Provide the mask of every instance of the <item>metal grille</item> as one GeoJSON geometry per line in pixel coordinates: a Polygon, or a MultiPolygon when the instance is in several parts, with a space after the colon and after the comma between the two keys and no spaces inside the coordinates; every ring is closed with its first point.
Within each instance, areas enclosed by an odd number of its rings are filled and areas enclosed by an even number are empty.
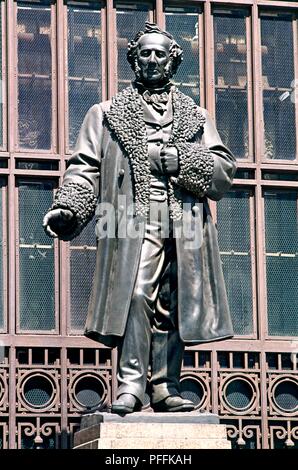
{"type": "Polygon", "coordinates": [[[75,388],[75,396],[78,402],[82,405],[87,408],[91,408],[97,406],[99,406],[102,401],[104,394],[103,386],[99,380],[94,377],[87,376],[79,380],[75,388]]]}
{"type": "Polygon", "coordinates": [[[177,73],[173,79],[174,82],[178,85],[180,90],[194,99],[199,105],[200,99],[200,86],[199,63],[199,39],[198,22],[199,18],[197,9],[192,8],[166,8],[166,12],[165,16],[166,22],[166,29],[171,33],[182,48],[184,52],[184,56],[183,61],[179,68],[177,73]]]}
{"type": "Polygon", "coordinates": [[[218,130],[224,142],[233,152],[237,158],[248,158],[249,154],[248,143],[248,107],[247,78],[247,62],[246,19],[245,12],[241,11],[234,11],[227,13],[214,13],[214,20],[215,65],[215,73],[216,119],[218,130]]]}
{"type": "Polygon", "coordinates": [[[54,390],[52,385],[48,379],[44,377],[38,376],[34,376],[28,379],[24,387],[24,396],[28,404],[34,407],[44,407],[51,399],[53,395],[54,390]]]}
{"type": "Polygon", "coordinates": [[[250,242],[250,199],[251,195],[250,191],[240,190],[235,191],[230,191],[218,204],[217,216],[218,230],[218,236],[224,275],[233,324],[235,334],[240,335],[247,335],[253,333],[252,285],[251,253],[250,242]]]}
{"type": "Polygon", "coordinates": [[[134,78],[134,74],[126,58],[128,42],[134,37],[137,32],[144,29],[145,21],[149,19],[149,13],[147,5],[131,4],[129,8],[120,6],[117,9],[117,41],[118,63],[118,91],[120,91],[129,85],[134,78]]]}
{"type": "Polygon", "coordinates": [[[268,318],[268,330],[270,335],[290,336],[294,336],[298,335],[298,296],[297,292],[298,278],[298,258],[297,207],[297,192],[293,191],[267,191],[264,193],[265,215],[266,241],[267,302],[268,318]]]}
{"type": "Polygon", "coordinates": [[[296,149],[296,139],[295,104],[291,98],[292,92],[292,82],[295,78],[294,69],[293,40],[293,25],[291,16],[285,17],[261,17],[262,61],[263,95],[265,133],[264,140],[264,154],[267,159],[276,159],[291,160],[295,159],[296,149]]]}
{"type": "Polygon", "coordinates": [[[19,257],[19,321],[21,330],[52,330],[55,328],[54,307],[54,257],[53,242],[44,232],[42,226],[42,220],[44,215],[52,203],[53,191],[53,184],[44,182],[46,183],[19,183],[19,246],[20,250],[19,257]]]}
{"type": "Polygon", "coordinates": [[[276,386],[274,397],[275,401],[280,408],[284,410],[292,412],[297,411],[298,407],[298,384],[288,380],[284,380],[276,386]]]}
{"type": "Polygon", "coordinates": [[[86,319],[89,300],[91,293],[93,275],[95,271],[96,253],[95,228],[95,218],[76,239],[71,242],[70,249],[70,278],[71,278],[70,293],[71,329],[75,331],[83,331],[86,319]]]}
{"type": "Polygon", "coordinates": [[[52,35],[51,12],[50,6],[40,5],[29,5],[18,3],[17,20],[17,40],[18,62],[18,137],[19,147],[27,149],[51,149],[52,119],[52,60],[51,39],[52,35]]]}
{"type": "Polygon", "coordinates": [[[182,381],[181,382],[181,395],[186,399],[191,400],[197,407],[201,402],[202,400],[204,395],[204,391],[201,384],[196,380],[186,379],[182,381]]]}
{"type": "Polygon", "coordinates": [[[90,107],[94,104],[100,102],[102,97],[101,50],[102,33],[100,4],[93,4],[93,9],[83,8],[79,8],[75,6],[68,5],[68,105],[69,127],[69,147],[73,149],[81,125],[85,115],[90,107]]]}
{"type": "Polygon", "coordinates": [[[253,394],[251,386],[246,382],[242,380],[236,379],[230,382],[227,387],[226,392],[226,398],[227,402],[232,408],[240,410],[248,408],[253,398],[253,394]]]}

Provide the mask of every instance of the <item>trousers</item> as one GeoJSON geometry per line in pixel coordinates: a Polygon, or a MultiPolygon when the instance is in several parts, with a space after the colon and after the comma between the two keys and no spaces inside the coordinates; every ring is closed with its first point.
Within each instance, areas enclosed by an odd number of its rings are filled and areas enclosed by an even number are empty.
{"type": "Polygon", "coordinates": [[[177,305],[177,261],[175,240],[173,236],[173,228],[169,220],[166,193],[160,182],[154,181],[151,185],[150,204],[150,215],[145,227],[145,234],[142,246],[139,267],[130,307],[125,333],[121,343],[118,347],[118,365],[117,370],[118,388],[117,397],[124,393],[129,393],[137,397],[143,405],[147,381],[148,369],[151,368],[150,390],[151,403],[156,403],[171,395],[179,394],[179,383],[181,367],[184,350],[184,344],[180,338],[178,330],[177,305]]]}

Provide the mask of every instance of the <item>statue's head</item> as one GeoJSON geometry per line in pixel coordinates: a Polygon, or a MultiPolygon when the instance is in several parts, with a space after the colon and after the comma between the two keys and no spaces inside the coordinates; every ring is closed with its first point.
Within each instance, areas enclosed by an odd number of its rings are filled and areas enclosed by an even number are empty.
{"type": "Polygon", "coordinates": [[[183,50],[176,42],[171,34],[161,29],[155,24],[146,22],[145,31],[138,32],[134,39],[128,45],[128,49],[127,58],[136,75],[136,79],[142,82],[149,87],[156,87],[168,82],[171,77],[175,74],[182,60],[183,50]]]}

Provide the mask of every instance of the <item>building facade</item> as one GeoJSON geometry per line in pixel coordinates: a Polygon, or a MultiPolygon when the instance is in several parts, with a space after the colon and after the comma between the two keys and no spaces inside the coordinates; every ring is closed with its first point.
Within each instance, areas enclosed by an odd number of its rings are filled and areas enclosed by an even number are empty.
{"type": "Polygon", "coordinates": [[[212,210],[218,226],[220,248],[235,332],[233,340],[188,348],[185,354],[181,382],[184,396],[193,399],[198,410],[218,413],[235,448],[298,448],[298,353],[298,205],[298,1],[224,0],[130,2],[107,0],[102,2],[57,0],[41,1],[2,0],[0,61],[1,73],[0,134],[0,372],[0,448],[69,448],[83,408],[99,405],[106,406],[115,397],[116,385],[115,369],[116,353],[82,337],[95,261],[95,236],[92,222],[71,244],[53,241],[43,233],[42,218],[49,207],[66,167],[85,113],[94,103],[107,99],[130,83],[132,73],[126,60],[127,43],[149,18],[172,32],[184,49],[184,60],[175,80],[179,88],[208,110],[215,120],[222,139],[238,158],[238,170],[232,190],[218,204],[212,203],[212,210]]]}

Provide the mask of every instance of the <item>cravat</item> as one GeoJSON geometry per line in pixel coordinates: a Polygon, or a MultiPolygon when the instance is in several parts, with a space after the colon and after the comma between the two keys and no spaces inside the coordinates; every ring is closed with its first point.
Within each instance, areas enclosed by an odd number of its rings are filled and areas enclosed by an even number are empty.
{"type": "Polygon", "coordinates": [[[152,93],[151,94],[149,90],[147,90],[142,94],[143,98],[147,103],[152,105],[153,108],[157,111],[162,113],[166,111],[169,95],[166,91],[160,94],[156,93],[152,93]]]}

